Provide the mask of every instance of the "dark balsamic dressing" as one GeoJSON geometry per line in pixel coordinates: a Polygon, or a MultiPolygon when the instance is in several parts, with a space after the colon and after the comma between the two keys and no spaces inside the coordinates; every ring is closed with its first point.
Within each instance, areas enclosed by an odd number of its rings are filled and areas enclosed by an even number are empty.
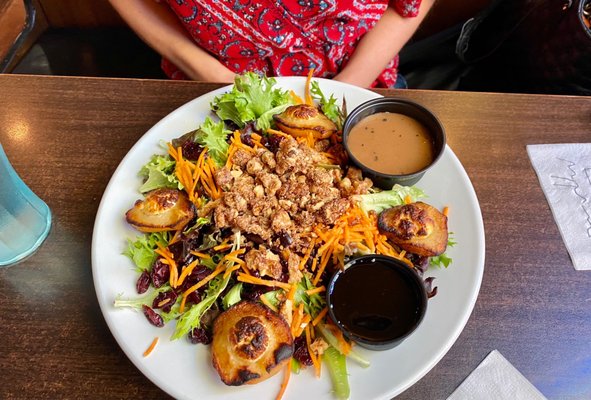
{"type": "Polygon", "coordinates": [[[401,271],[388,265],[379,259],[370,258],[371,262],[354,264],[336,279],[331,289],[331,310],[333,315],[342,326],[352,334],[364,340],[377,342],[393,340],[404,336],[416,327],[422,316],[422,311],[425,306],[422,292],[415,279],[410,275],[413,271],[401,271]]]}

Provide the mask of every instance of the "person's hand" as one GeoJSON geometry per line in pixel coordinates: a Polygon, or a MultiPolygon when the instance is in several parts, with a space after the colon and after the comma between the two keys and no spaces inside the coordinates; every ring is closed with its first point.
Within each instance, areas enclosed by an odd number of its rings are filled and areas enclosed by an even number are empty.
{"type": "Polygon", "coordinates": [[[211,82],[230,83],[234,82],[235,73],[229,69],[219,61],[210,56],[212,58],[206,57],[209,55],[202,55],[191,60],[187,62],[187,65],[183,68],[188,77],[193,80],[211,82]]]}

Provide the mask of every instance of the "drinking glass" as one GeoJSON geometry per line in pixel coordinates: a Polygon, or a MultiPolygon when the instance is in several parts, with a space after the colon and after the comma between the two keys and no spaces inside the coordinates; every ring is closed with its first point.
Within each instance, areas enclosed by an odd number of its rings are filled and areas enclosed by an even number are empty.
{"type": "Polygon", "coordinates": [[[38,248],[48,235],[51,225],[51,212],[47,204],[36,195],[30,189],[21,179],[11,165],[0,143],[0,267],[12,265],[22,260],[33,253],[38,248]]]}

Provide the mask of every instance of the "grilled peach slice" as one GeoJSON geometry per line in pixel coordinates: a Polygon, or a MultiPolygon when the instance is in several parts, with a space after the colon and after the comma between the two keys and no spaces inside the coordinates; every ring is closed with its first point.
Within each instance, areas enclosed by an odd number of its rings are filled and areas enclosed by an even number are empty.
{"type": "Polygon", "coordinates": [[[327,117],[319,111],[316,107],[305,104],[299,104],[287,108],[283,113],[272,116],[278,128],[282,131],[290,134],[296,137],[306,137],[310,133],[316,138],[325,139],[329,137],[337,131],[336,125],[327,117]]]}
{"type": "Polygon", "coordinates": [[[412,203],[393,207],[384,211],[379,215],[378,222],[378,226],[380,231],[387,236],[390,241],[406,251],[422,256],[429,257],[442,254],[446,249],[448,240],[447,217],[434,207],[422,202],[412,203]]]}
{"type": "Polygon", "coordinates": [[[268,308],[258,303],[247,301],[241,301],[218,316],[214,322],[212,347],[213,365],[226,385],[235,386],[258,383],[274,375],[289,361],[293,353],[293,338],[289,327],[282,317],[268,308]]]}
{"type": "Polygon", "coordinates": [[[133,207],[126,212],[126,221],[140,231],[145,232],[168,231],[181,229],[194,217],[195,213],[193,205],[184,192],[174,189],[167,189],[163,188],[150,191],[143,200],[136,201],[133,207]]]}

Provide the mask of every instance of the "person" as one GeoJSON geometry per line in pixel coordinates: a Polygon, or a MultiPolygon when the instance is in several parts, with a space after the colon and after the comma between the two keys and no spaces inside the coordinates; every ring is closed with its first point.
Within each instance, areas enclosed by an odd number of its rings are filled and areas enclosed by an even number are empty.
{"type": "Polygon", "coordinates": [[[362,87],[394,87],[397,80],[398,53],[414,33],[436,0],[289,0],[280,2],[268,0],[110,0],[111,4],[132,29],[149,45],[163,57],[162,68],[170,78],[220,82],[233,82],[235,74],[250,71],[269,76],[305,76],[313,69],[314,76],[330,78],[362,87]]]}

